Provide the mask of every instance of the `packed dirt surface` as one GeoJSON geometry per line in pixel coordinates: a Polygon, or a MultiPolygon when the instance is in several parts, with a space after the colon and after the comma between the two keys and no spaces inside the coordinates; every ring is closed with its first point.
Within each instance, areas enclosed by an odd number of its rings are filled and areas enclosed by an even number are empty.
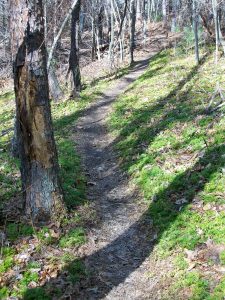
{"type": "MultiPolygon", "coordinates": [[[[107,118],[112,110],[112,104],[118,96],[126,91],[130,84],[143,74],[153,56],[158,52],[157,49],[152,49],[151,54],[147,57],[137,62],[129,74],[120,79],[111,89],[107,91],[95,102],[86,110],[76,126],[74,138],[77,144],[78,150],[82,158],[85,172],[88,177],[88,199],[92,202],[96,210],[99,221],[98,226],[89,230],[88,243],[81,248],[82,255],[85,259],[85,263],[90,275],[86,280],[82,281],[77,289],[74,293],[74,299],[157,299],[153,295],[149,297],[152,289],[155,284],[154,280],[146,275],[146,262],[152,250],[155,239],[151,221],[147,216],[147,207],[143,200],[120,167],[118,156],[114,149],[114,140],[107,130],[107,118]]],[[[165,42],[165,34],[163,37],[165,42]]]]}

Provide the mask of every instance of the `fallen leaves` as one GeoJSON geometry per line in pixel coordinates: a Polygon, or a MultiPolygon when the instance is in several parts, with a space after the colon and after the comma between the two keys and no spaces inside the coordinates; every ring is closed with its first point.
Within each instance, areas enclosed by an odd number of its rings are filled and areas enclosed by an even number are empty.
{"type": "Polygon", "coordinates": [[[53,265],[48,265],[44,266],[43,272],[42,270],[39,275],[40,275],[39,278],[39,284],[42,286],[52,278],[57,278],[58,275],[60,270],[60,266],[56,264],[55,265],[51,264],[53,265]]]}
{"type": "MultiPolygon", "coordinates": [[[[209,239],[204,243],[200,244],[195,250],[190,250],[186,249],[184,250],[185,256],[185,260],[186,260],[188,264],[188,269],[186,270],[190,271],[195,268],[197,268],[205,272],[209,272],[214,271],[225,274],[225,267],[220,264],[220,253],[225,250],[225,245],[218,245],[214,243],[211,239],[209,239]]],[[[201,229],[199,233],[202,233],[201,229]]]]}

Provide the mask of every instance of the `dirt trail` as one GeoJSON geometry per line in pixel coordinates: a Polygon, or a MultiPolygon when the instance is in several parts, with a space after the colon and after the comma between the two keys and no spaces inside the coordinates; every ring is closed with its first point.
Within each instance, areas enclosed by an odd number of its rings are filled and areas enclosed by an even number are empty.
{"type": "MultiPolygon", "coordinates": [[[[146,275],[146,261],[151,251],[154,238],[151,221],[146,217],[147,207],[140,198],[141,198],[129,182],[127,176],[120,168],[117,155],[113,148],[114,141],[112,136],[108,133],[106,123],[107,116],[112,112],[112,104],[118,96],[124,92],[129,86],[133,82],[142,75],[148,65],[150,58],[137,62],[129,74],[120,79],[114,87],[104,93],[104,95],[89,107],[82,116],[77,124],[75,138],[78,145],[78,150],[82,158],[85,170],[89,175],[88,196],[89,200],[94,202],[100,223],[96,228],[92,228],[89,234],[88,242],[83,249],[85,258],[85,263],[90,273],[90,277],[85,281],[80,284],[72,299],[157,299],[150,295],[155,282],[146,275]]],[[[156,53],[152,52],[151,57],[156,53]]]]}

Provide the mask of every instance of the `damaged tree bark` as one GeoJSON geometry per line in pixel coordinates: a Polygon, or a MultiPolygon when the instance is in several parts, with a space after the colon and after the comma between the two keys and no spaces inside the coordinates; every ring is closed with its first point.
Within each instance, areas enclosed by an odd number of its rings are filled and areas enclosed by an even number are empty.
{"type": "Polygon", "coordinates": [[[27,214],[31,216],[34,222],[43,222],[58,218],[63,215],[65,211],[62,199],[62,192],[60,186],[58,175],[58,169],[57,155],[53,132],[49,98],[49,89],[48,85],[46,53],[44,34],[44,22],[43,15],[42,0],[12,0],[10,4],[11,45],[14,64],[14,80],[16,104],[17,132],[20,146],[19,153],[20,153],[22,185],[25,204],[27,214]]]}

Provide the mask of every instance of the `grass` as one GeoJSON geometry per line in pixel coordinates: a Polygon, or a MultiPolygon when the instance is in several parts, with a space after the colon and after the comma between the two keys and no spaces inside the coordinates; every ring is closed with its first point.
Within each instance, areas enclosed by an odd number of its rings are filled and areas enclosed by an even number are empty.
{"type": "Polygon", "coordinates": [[[6,226],[6,234],[8,238],[10,241],[14,241],[20,237],[24,236],[31,235],[34,233],[32,226],[26,224],[16,223],[8,223],[6,226]]]}
{"type": "Polygon", "coordinates": [[[0,266],[0,274],[2,274],[4,273],[13,266],[14,262],[14,258],[15,250],[11,248],[7,247],[2,248],[1,250],[2,262],[0,266]]]}
{"type": "Polygon", "coordinates": [[[202,300],[206,299],[209,295],[209,285],[208,281],[201,277],[201,276],[198,272],[194,271],[190,272],[188,272],[183,274],[176,285],[174,286],[178,289],[182,289],[188,288],[190,292],[191,295],[189,299],[192,300],[202,300]]]}
{"type": "MultiPolygon", "coordinates": [[[[83,206],[88,212],[89,217],[91,213],[85,194],[86,180],[81,171],[80,159],[75,149],[76,145],[72,137],[75,123],[85,107],[98,96],[101,95],[102,90],[108,85],[108,81],[99,81],[97,84],[85,89],[81,94],[79,99],[73,99],[57,104],[52,103],[52,111],[56,143],[58,151],[60,170],[60,175],[65,196],[65,200],[68,210],[68,217],[63,220],[63,229],[57,236],[49,227],[36,228],[19,220],[9,220],[6,218],[1,218],[3,230],[10,245],[1,249],[0,264],[0,273],[3,279],[7,277],[14,267],[21,271],[19,280],[12,275],[6,286],[0,284],[0,299],[5,299],[9,296],[26,299],[39,299],[46,300],[51,299],[52,295],[58,296],[61,292],[54,287],[38,287],[41,277],[41,272],[33,272],[33,268],[43,270],[44,265],[51,261],[50,269],[54,270],[55,266],[68,273],[67,278],[68,282],[76,283],[81,277],[87,276],[83,263],[73,254],[68,258],[67,251],[71,252],[86,241],[85,232],[82,228],[84,221],[79,215],[77,208],[83,206]],[[25,262],[21,262],[16,259],[16,255],[27,255],[30,241],[35,245],[34,257],[25,262]],[[60,255],[51,257],[51,251],[46,255],[50,246],[56,249],[60,248],[60,255]],[[29,290],[30,284],[38,286],[29,290]]],[[[15,159],[11,157],[11,141],[13,134],[13,122],[15,111],[13,93],[9,92],[4,94],[0,95],[0,210],[9,201],[17,201],[21,196],[20,191],[21,187],[20,183],[19,162],[15,159]]]]}
{"type": "MultiPolygon", "coordinates": [[[[193,251],[210,239],[216,244],[221,245],[225,243],[225,214],[223,209],[225,190],[225,178],[224,174],[225,154],[224,134],[225,130],[225,120],[223,111],[207,114],[206,108],[218,83],[222,88],[225,84],[224,67],[224,58],[222,58],[216,68],[212,54],[204,55],[200,65],[196,66],[193,55],[186,56],[175,53],[171,50],[165,50],[157,55],[151,60],[148,70],[130,86],[126,93],[119,97],[114,106],[114,112],[109,119],[109,126],[115,137],[115,146],[120,154],[122,167],[128,172],[140,189],[149,205],[148,217],[152,219],[158,237],[154,252],[157,260],[165,259],[171,255],[176,255],[179,262],[179,255],[186,249],[193,251]]],[[[173,287],[175,296],[179,289],[181,293],[188,289],[187,299],[205,299],[212,296],[221,278],[205,278],[200,270],[192,273],[187,271],[188,267],[187,261],[180,262],[184,269],[181,277],[176,279],[176,283],[173,287]]],[[[221,253],[221,264],[224,259],[221,253]]],[[[175,281],[171,276],[168,280],[175,281]]]]}

